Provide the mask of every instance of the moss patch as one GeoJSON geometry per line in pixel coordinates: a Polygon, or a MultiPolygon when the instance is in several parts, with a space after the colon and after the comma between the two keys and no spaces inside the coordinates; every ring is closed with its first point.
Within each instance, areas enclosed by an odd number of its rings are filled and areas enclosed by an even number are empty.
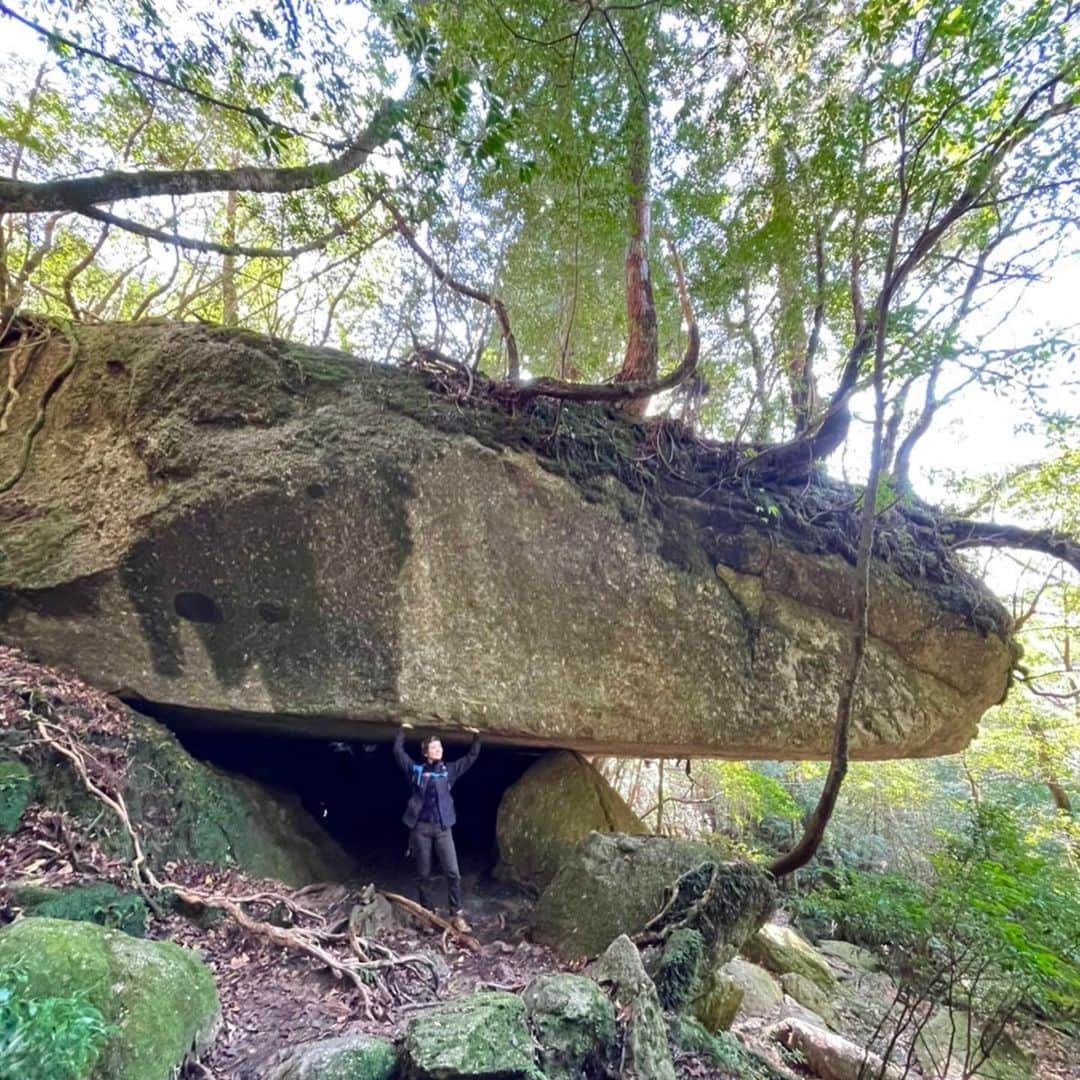
{"type": "Polygon", "coordinates": [[[146,930],[147,906],[142,897],[135,893],[124,891],[106,881],[64,889],[47,889],[24,886],[13,886],[11,893],[13,903],[22,909],[26,916],[94,923],[112,929],[117,929],[136,937],[144,937],[146,930]]]}
{"type": "Polygon", "coordinates": [[[532,1040],[526,1024],[525,1006],[519,997],[505,992],[484,992],[466,995],[414,1018],[407,1029],[404,1046],[405,1074],[410,1080],[453,1080],[457,1078],[476,1080],[545,1080],[533,1061],[532,1040]]]}
{"type": "Polygon", "coordinates": [[[688,1003],[696,982],[705,947],[702,935],[697,930],[685,927],[674,931],[665,943],[654,977],[661,1005],[668,1011],[681,1011],[688,1003]]]}
{"type": "Polygon", "coordinates": [[[139,941],[121,932],[87,923],[37,918],[20,920],[0,931],[0,970],[18,970],[27,977],[24,992],[31,997],[85,995],[112,1028],[90,1075],[97,1080],[161,1080],[194,1049],[202,1049],[214,1035],[220,1019],[220,1009],[212,975],[194,953],[168,942],[139,941]]]}
{"type": "Polygon", "coordinates": [[[0,832],[10,834],[14,832],[22,815],[34,792],[34,779],[29,769],[20,761],[6,760],[0,762],[0,832]]]}

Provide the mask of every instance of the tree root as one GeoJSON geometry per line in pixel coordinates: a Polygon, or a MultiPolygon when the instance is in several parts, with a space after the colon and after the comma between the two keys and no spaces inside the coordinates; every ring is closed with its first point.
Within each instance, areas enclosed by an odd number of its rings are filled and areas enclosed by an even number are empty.
{"type": "Polygon", "coordinates": [[[677,928],[696,928],[701,914],[705,912],[714,895],[719,877],[720,867],[716,864],[703,863],[699,866],[682,874],[671,888],[668,896],[662,908],[633,939],[638,946],[662,944],[677,928]],[[702,889],[699,879],[705,867],[709,868],[708,880],[702,889]]]}
{"type": "Polygon", "coordinates": [[[474,938],[455,929],[451,923],[412,900],[399,894],[383,891],[380,894],[389,901],[400,906],[423,922],[443,931],[444,940],[448,937],[476,954],[480,949],[479,942],[474,938]]]}
{"type": "MultiPolygon", "coordinates": [[[[44,424],[48,402],[59,389],[75,366],[79,356],[79,343],[73,329],[65,333],[69,343],[69,358],[46,387],[39,401],[36,416],[24,435],[17,462],[13,474],[0,484],[0,494],[10,491],[23,476],[29,461],[34,439],[44,424]]],[[[16,360],[13,352],[10,359],[9,379],[5,399],[10,391],[12,395],[6,402],[0,422],[0,433],[5,431],[9,412],[18,396],[15,387],[27,370],[33,356],[28,357],[26,369],[15,378],[16,360]]],[[[30,348],[35,351],[46,337],[32,344],[30,348]]],[[[21,341],[15,348],[25,347],[21,341]]]]}

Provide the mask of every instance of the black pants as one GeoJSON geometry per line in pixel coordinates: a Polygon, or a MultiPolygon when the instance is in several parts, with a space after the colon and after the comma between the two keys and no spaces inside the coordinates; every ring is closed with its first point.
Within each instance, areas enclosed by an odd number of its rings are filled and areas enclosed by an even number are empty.
{"type": "Polygon", "coordinates": [[[419,822],[412,830],[410,836],[410,849],[416,861],[420,898],[421,903],[430,910],[437,910],[432,891],[432,849],[434,848],[441,869],[448,879],[449,911],[455,912],[461,909],[461,877],[451,829],[433,823],[419,822]]]}

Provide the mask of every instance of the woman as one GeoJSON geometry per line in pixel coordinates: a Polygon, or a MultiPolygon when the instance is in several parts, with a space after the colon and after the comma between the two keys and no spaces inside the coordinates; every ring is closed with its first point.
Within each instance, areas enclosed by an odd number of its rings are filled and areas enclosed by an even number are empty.
{"type": "Polygon", "coordinates": [[[452,926],[459,932],[469,932],[462,908],[461,879],[452,832],[456,817],[451,790],[456,781],[475,763],[480,751],[479,729],[469,728],[474,737],[471,747],[464,756],[448,765],[443,760],[443,746],[438,736],[426,736],[420,744],[423,763],[416,763],[404,750],[405,731],[412,724],[401,724],[393,748],[395,760],[410,781],[410,795],[402,820],[410,830],[409,849],[416,861],[420,899],[425,907],[435,911],[431,891],[432,849],[437,855],[440,867],[448,881],[448,899],[452,926]]]}

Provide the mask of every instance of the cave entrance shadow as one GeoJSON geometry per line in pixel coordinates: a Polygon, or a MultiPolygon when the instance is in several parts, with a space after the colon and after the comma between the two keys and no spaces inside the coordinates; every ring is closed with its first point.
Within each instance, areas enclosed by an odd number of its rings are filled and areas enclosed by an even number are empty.
{"type": "MultiPolygon", "coordinates": [[[[356,860],[355,880],[417,898],[415,872],[407,853],[408,831],[400,820],[409,794],[407,781],[392,758],[391,742],[338,741],[243,732],[173,729],[188,752],[208,763],[296,795],[313,818],[356,860]]],[[[502,795],[544,751],[484,747],[477,762],[453,788],[457,819],[454,833],[467,907],[522,897],[517,889],[491,876],[497,860],[496,817],[502,795]]],[[[449,763],[467,752],[467,742],[445,742],[445,758],[449,763]]],[[[419,733],[410,732],[405,746],[412,759],[419,760],[419,733]]]]}

